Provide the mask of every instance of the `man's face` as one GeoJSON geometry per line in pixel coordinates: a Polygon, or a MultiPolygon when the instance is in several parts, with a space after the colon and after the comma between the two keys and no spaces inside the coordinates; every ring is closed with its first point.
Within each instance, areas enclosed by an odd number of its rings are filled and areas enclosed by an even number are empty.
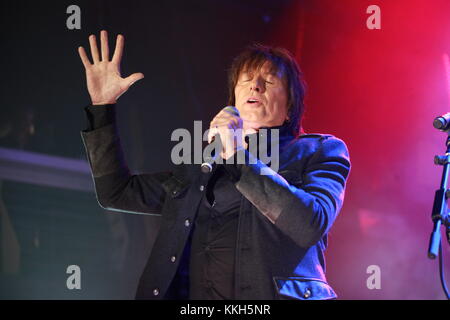
{"type": "Polygon", "coordinates": [[[281,73],[275,74],[270,74],[270,62],[265,62],[260,69],[251,72],[241,71],[235,89],[235,97],[236,107],[239,111],[240,115],[243,120],[244,129],[250,128],[257,129],[261,127],[265,127],[278,126],[283,124],[287,117],[288,109],[288,97],[286,80],[281,73]]]}

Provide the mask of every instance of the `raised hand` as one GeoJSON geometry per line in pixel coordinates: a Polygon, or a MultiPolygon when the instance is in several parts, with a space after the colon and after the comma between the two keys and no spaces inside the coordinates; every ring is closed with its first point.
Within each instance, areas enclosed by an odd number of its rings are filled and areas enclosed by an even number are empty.
{"type": "Polygon", "coordinates": [[[93,62],[92,65],[84,48],[80,46],[78,51],[86,72],[87,85],[93,106],[94,105],[115,104],[120,96],[127,91],[132,84],[145,77],[142,73],[135,73],[126,78],[121,78],[120,65],[123,53],[124,43],[124,38],[121,34],[117,36],[116,45],[112,60],[109,59],[109,55],[108,34],[104,29],[101,33],[101,56],[100,56],[95,35],[89,36],[90,48],[93,62]]]}

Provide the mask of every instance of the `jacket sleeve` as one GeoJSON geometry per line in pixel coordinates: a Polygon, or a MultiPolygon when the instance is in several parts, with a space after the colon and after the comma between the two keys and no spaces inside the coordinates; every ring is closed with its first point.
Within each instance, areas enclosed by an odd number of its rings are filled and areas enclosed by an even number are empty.
{"type": "Polygon", "coordinates": [[[315,244],[328,232],[343,204],[346,181],[350,171],[349,154],[345,143],[341,140],[331,136],[325,136],[315,152],[311,156],[304,167],[304,171],[296,173],[302,177],[302,183],[298,185],[289,184],[282,176],[273,171],[271,175],[260,175],[261,170],[272,170],[259,160],[254,159],[255,164],[242,164],[240,178],[236,183],[236,187],[246,198],[282,232],[291,238],[301,247],[309,247],[315,244]]]}
{"type": "Polygon", "coordinates": [[[123,153],[115,122],[110,122],[105,125],[91,130],[82,131],[81,134],[91,169],[94,182],[97,199],[100,206],[105,209],[122,212],[152,214],[160,214],[166,194],[163,184],[171,177],[171,173],[167,172],[148,174],[132,175],[127,166],[123,153]]]}

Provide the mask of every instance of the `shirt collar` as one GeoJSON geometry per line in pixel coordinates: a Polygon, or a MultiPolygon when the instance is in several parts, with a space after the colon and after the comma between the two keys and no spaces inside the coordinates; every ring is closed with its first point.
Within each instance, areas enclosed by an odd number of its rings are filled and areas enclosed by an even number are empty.
{"type": "MultiPolygon", "coordinates": [[[[284,139],[289,138],[293,138],[293,135],[290,129],[288,120],[287,122],[286,120],[282,125],[276,126],[267,126],[259,128],[258,131],[262,129],[267,129],[268,137],[269,139],[272,132],[272,130],[279,130],[279,137],[284,139]]],[[[248,134],[247,136],[257,135],[257,133],[251,133],[253,134],[248,134]]]]}
{"type": "Polygon", "coordinates": [[[246,135],[246,142],[248,143],[252,137],[256,138],[258,152],[263,151],[261,148],[270,152],[272,143],[278,143],[279,150],[280,150],[295,138],[290,129],[289,124],[286,120],[282,125],[277,126],[265,127],[258,128],[258,132],[246,135]],[[259,141],[259,137],[263,134],[261,129],[266,129],[267,137],[267,145],[260,145],[259,141]],[[273,130],[278,130],[279,134],[279,137],[278,141],[272,141],[272,136],[273,130]]]}

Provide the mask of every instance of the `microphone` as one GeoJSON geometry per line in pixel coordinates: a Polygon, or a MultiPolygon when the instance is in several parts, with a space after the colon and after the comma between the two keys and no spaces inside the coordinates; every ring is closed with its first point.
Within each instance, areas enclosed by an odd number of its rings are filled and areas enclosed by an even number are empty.
{"type": "MultiPolygon", "coordinates": [[[[201,166],[201,171],[206,174],[212,172],[213,168],[213,166],[215,163],[218,156],[219,155],[214,152],[211,157],[207,157],[201,166]]],[[[222,110],[227,112],[235,116],[240,116],[240,114],[237,108],[233,106],[227,106],[222,109],[222,110]]],[[[217,135],[212,138],[210,145],[215,141],[215,138],[217,136],[218,139],[220,139],[220,135],[216,134],[217,135]]]]}
{"type": "Polygon", "coordinates": [[[450,128],[450,113],[447,113],[439,117],[436,117],[433,122],[433,126],[437,129],[441,130],[442,131],[448,131],[450,128]]]}

